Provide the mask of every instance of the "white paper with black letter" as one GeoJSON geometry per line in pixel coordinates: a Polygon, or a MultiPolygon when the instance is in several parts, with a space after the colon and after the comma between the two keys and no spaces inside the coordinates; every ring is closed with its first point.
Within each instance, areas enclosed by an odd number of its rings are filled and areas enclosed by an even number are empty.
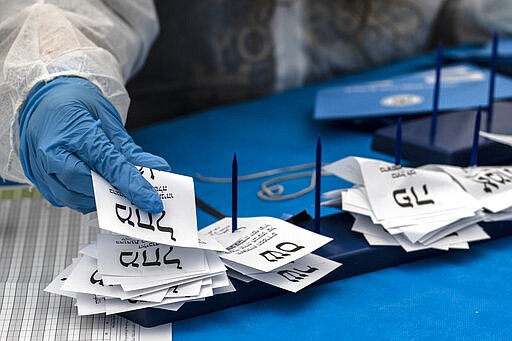
{"type": "Polygon", "coordinates": [[[146,168],[141,168],[141,173],[144,177],[157,191],[162,199],[164,210],[157,214],[151,214],[143,211],[134,206],[122,193],[108,183],[99,175],[92,171],[92,176],[99,224],[100,228],[131,237],[168,245],[188,247],[198,247],[197,226],[194,187],[193,181],[191,177],[146,168]]]}
{"type": "Polygon", "coordinates": [[[249,276],[266,283],[292,292],[296,292],[312,284],[334,270],[342,264],[314,254],[310,254],[267,273],[254,273],[249,276]]]}
{"type": "Polygon", "coordinates": [[[100,234],[97,241],[98,259],[98,269],[101,274],[106,274],[118,276],[146,276],[161,275],[165,274],[169,275],[174,274],[178,276],[193,272],[204,271],[207,267],[205,253],[202,249],[185,248],[167,245],[121,236],[113,235],[104,235],[100,234]]]}
{"type": "Polygon", "coordinates": [[[225,218],[201,230],[200,234],[210,234],[230,252],[219,254],[221,258],[253,268],[263,272],[268,272],[306,255],[326,244],[333,239],[312,232],[276,218],[270,217],[238,218],[238,229],[232,234],[231,229],[231,218],[225,218]]]}
{"type": "Polygon", "coordinates": [[[479,201],[484,208],[494,213],[504,210],[512,206],[512,167],[502,166],[488,166],[464,168],[445,165],[428,165],[424,168],[435,170],[439,170],[448,174],[466,190],[471,195],[479,201]]]}

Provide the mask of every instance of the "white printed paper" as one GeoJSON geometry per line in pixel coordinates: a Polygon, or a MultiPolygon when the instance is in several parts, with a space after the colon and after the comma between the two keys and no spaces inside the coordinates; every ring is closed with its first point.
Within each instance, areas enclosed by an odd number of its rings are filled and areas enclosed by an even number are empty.
{"type": "Polygon", "coordinates": [[[467,211],[471,214],[479,208],[479,204],[469,195],[465,192],[447,175],[437,172],[396,166],[389,163],[375,160],[366,160],[360,164],[363,177],[365,181],[365,187],[372,210],[378,220],[401,217],[409,217],[412,225],[415,221],[414,215],[427,217],[432,214],[456,210],[467,211]]]}
{"type": "Polygon", "coordinates": [[[163,244],[187,247],[198,247],[196,213],[194,187],[192,178],[185,176],[146,168],[142,168],[141,173],[148,182],[152,184],[162,199],[164,210],[158,214],[151,214],[143,211],[134,206],[120,191],[113,187],[100,176],[92,171],[92,176],[99,224],[100,228],[131,237],[163,244]]]}
{"type": "Polygon", "coordinates": [[[47,292],[72,298],[76,298],[76,293],[72,291],[68,291],[62,290],[62,286],[63,286],[69,275],[75,268],[78,261],[73,263],[67,267],[57,276],[53,280],[44,290],[47,292]]]}
{"type": "Polygon", "coordinates": [[[333,239],[312,232],[276,218],[267,217],[238,218],[238,229],[232,234],[231,229],[231,218],[225,218],[201,230],[199,234],[210,234],[230,252],[219,255],[221,258],[253,268],[263,272],[268,272],[306,255],[326,244],[333,239]]]}
{"type": "Polygon", "coordinates": [[[116,289],[108,285],[104,285],[100,275],[98,272],[96,259],[84,255],[79,261],[73,271],[68,276],[61,289],[67,291],[73,291],[79,293],[94,294],[92,295],[103,296],[116,297],[116,289]]]}
{"type": "Polygon", "coordinates": [[[106,313],[106,307],[105,298],[94,295],[89,294],[77,293],[76,296],[77,301],[78,315],[88,315],[102,313],[106,313]]]}
{"type": "Polygon", "coordinates": [[[92,242],[94,243],[89,244],[80,250],[79,251],[80,254],[86,255],[93,258],[97,259],[98,258],[98,254],[97,249],[96,242],[92,242]]]}
{"type": "Polygon", "coordinates": [[[101,274],[106,274],[120,276],[138,276],[169,275],[174,274],[177,276],[187,275],[187,273],[196,273],[207,268],[205,253],[206,252],[200,249],[176,247],[117,235],[103,235],[99,234],[97,243],[98,255],[98,269],[101,274]]]}
{"type": "Polygon", "coordinates": [[[428,165],[428,169],[440,170],[450,175],[456,181],[471,195],[480,202],[482,206],[490,211],[495,213],[508,208],[512,206],[512,167],[503,166],[463,168],[459,167],[443,165],[428,165]]]}
{"type": "Polygon", "coordinates": [[[341,265],[341,264],[314,254],[309,254],[302,258],[267,273],[259,273],[251,274],[250,276],[258,280],[266,283],[292,292],[296,292],[310,285],[323,277],[341,265]]]}
{"type": "Polygon", "coordinates": [[[490,140],[500,143],[510,146],[512,146],[512,136],[510,135],[493,133],[481,131],[480,130],[479,135],[490,140]]]}

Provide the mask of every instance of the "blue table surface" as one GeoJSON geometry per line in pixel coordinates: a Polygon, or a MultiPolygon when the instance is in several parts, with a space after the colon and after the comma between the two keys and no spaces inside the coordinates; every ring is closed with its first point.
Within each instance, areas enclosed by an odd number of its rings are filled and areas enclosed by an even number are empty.
{"type": "MultiPolygon", "coordinates": [[[[512,335],[511,313],[512,285],[512,237],[485,243],[460,252],[448,252],[442,256],[382,270],[306,289],[296,294],[290,294],[193,318],[175,323],[173,327],[173,334],[176,340],[283,340],[287,339],[304,340],[325,338],[338,339],[409,339],[420,340],[436,338],[475,339],[510,339],[512,335]]],[[[433,66],[434,56],[429,54],[377,69],[293,90],[250,102],[215,109],[151,126],[132,132],[135,141],[147,151],[162,156],[171,164],[174,172],[194,176],[197,172],[207,176],[230,177],[232,154],[237,151],[240,175],[314,161],[316,136],[321,135],[323,143],[323,161],[330,162],[351,155],[384,159],[391,161],[390,157],[375,152],[370,149],[372,134],[368,129],[354,129],[338,123],[313,121],[312,114],[316,91],[324,87],[379,78],[433,66]]],[[[265,202],[256,197],[262,179],[239,183],[239,216],[271,216],[280,217],[285,213],[294,214],[304,209],[313,214],[313,192],[299,198],[280,202],[265,202]]],[[[225,214],[230,215],[230,184],[214,184],[195,181],[195,189],[198,196],[225,214]]],[[[346,187],[348,183],[333,177],[323,177],[322,191],[346,187]]],[[[297,190],[309,184],[309,178],[284,183],[287,191],[297,190]]],[[[214,222],[214,218],[198,209],[198,224],[200,228],[214,222]]],[[[322,215],[337,213],[335,209],[322,209],[322,215]]]]}

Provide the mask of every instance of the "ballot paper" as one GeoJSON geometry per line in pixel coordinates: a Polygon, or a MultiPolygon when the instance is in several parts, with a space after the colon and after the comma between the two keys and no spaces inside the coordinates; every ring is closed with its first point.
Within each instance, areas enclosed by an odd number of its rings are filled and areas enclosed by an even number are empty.
{"type": "Polygon", "coordinates": [[[493,133],[481,131],[479,133],[480,136],[499,143],[505,144],[509,146],[512,146],[512,135],[493,133]]]}
{"type": "Polygon", "coordinates": [[[505,189],[500,192],[503,196],[497,195],[498,191],[491,195],[479,193],[485,186],[489,186],[489,179],[483,176],[488,174],[494,179],[496,172],[482,169],[475,178],[468,178],[463,169],[440,165],[411,168],[391,164],[383,161],[352,157],[348,157],[325,166],[325,170],[353,183],[354,187],[331,192],[326,195],[328,205],[340,205],[342,209],[353,214],[355,219],[352,230],[363,234],[370,245],[379,245],[400,246],[409,252],[432,248],[447,250],[451,248],[468,248],[468,242],[489,238],[477,224],[485,219],[486,213],[483,208],[492,208],[491,213],[507,208],[512,204],[505,189]],[[464,186],[465,181],[471,185],[464,186]]]}
{"type": "Polygon", "coordinates": [[[203,249],[175,247],[117,235],[104,235],[100,234],[97,241],[98,257],[98,261],[97,266],[100,273],[105,274],[123,276],[139,276],[139,277],[164,274],[176,274],[176,276],[202,271],[207,268],[205,253],[203,249]]]}
{"type": "Polygon", "coordinates": [[[381,226],[373,223],[368,217],[361,215],[353,214],[355,220],[351,230],[363,234],[368,243],[373,246],[401,246],[405,251],[409,252],[423,250],[431,248],[443,250],[447,251],[451,248],[461,248],[461,243],[466,248],[467,243],[475,241],[489,239],[490,237],[479,225],[473,224],[467,227],[426,245],[419,243],[413,243],[403,235],[391,235],[381,226]]]}
{"type": "Polygon", "coordinates": [[[202,229],[199,233],[200,237],[208,235],[216,239],[228,251],[219,254],[224,264],[229,268],[227,275],[247,283],[255,279],[292,292],[296,292],[320,279],[341,265],[341,264],[310,253],[327,243],[332,239],[304,229],[282,220],[270,217],[252,217],[250,218],[238,218],[238,228],[233,233],[231,229],[232,218],[225,218],[202,229]]]}
{"type": "Polygon", "coordinates": [[[231,218],[224,218],[206,227],[200,231],[200,235],[208,234],[212,236],[229,251],[220,254],[220,258],[230,261],[264,272],[268,272],[302,257],[321,247],[333,239],[320,235],[273,217],[251,217],[249,218],[238,218],[238,228],[235,232],[231,232],[231,218]]]}
{"type": "Polygon", "coordinates": [[[165,306],[165,310],[177,310],[186,302],[200,300],[218,294],[235,291],[226,273],[227,270],[215,251],[191,248],[182,248],[139,240],[123,236],[99,234],[96,242],[88,245],[80,250],[82,255],[71,265],[62,271],[48,286],[45,290],[57,294],[76,298],[79,315],[103,313],[110,314],[151,307],[165,306]],[[168,251],[168,257],[159,251],[161,246],[168,251]],[[124,255],[129,256],[130,262],[125,261],[124,255]]]}
{"type": "Polygon", "coordinates": [[[197,225],[193,179],[190,177],[141,167],[140,172],[148,182],[152,184],[161,197],[164,209],[160,214],[153,214],[143,211],[136,207],[118,190],[112,186],[98,174],[92,172],[92,177],[96,203],[98,219],[100,228],[135,238],[168,245],[187,247],[198,247],[197,225]]]}
{"type": "Polygon", "coordinates": [[[506,209],[512,206],[512,167],[504,166],[492,166],[472,167],[466,168],[444,165],[427,165],[422,168],[441,171],[449,175],[466,191],[477,200],[479,201],[481,206],[490,211],[496,213],[506,209]]]}
{"type": "Polygon", "coordinates": [[[247,276],[265,283],[293,292],[297,292],[315,282],[342,265],[343,264],[313,254],[309,254],[297,260],[266,273],[263,272],[253,273],[247,276]]]}
{"type": "Polygon", "coordinates": [[[479,203],[459,186],[447,174],[421,169],[416,169],[394,165],[383,161],[359,158],[346,158],[333,164],[326,166],[325,169],[335,175],[349,180],[354,178],[354,172],[359,171],[360,176],[355,184],[359,185],[363,182],[370,208],[377,222],[387,222],[389,227],[418,224],[423,221],[432,221],[434,216],[438,219],[460,218],[472,216],[480,207],[479,203]],[[348,172],[344,166],[349,165],[348,172]]]}

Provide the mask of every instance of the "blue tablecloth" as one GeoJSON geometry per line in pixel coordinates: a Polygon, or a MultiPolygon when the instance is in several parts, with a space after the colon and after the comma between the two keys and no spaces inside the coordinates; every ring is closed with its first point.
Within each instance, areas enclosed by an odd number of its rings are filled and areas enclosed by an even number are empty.
{"type": "MultiPolygon", "coordinates": [[[[416,262],[306,289],[300,292],[237,307],[175,323],[173,336],[178,340],[254,340],[287,339],[302,340],[326,338],[337,339],[411,339],[420,340],[437,338],[478,339],[510,339],[512,332],[510,305],[512,297],[512,238],[505,238],[473,247],[468,251],[450,252],[443,256],[416,262]]],[[[258,100],[199,113],[173,121],[165,122],[133,132],[134,139],[147,151],[160,155],[169,161],[174,172],[194,176],[197,172],[207,176],[230,177],[232,153],[237,152],[240,175],[314,161],[316,136],[321,135],[323,143],[323,160],[329,162],[351,155],[392,160],[388,157],[370,150],[371,131],[354,126],[332,122],[318,122],[313,120],[312,113],[316,91],[323,87],[388,76],[433,65],[433,54],[417,58],[336,80],[285,92],[258,100]]],[[[305,209],[313,213],[313,192],[293,200],[278,202],[265,202],[255,196],[262,180],[253,180],[239,183],[239,216],[281,216],[285,213],[293,214],[305,209]]],[[[195,187],[198,196],[225,214],[230,215],[230,185],[196,182],[195,187]]],[[[333,177],[323,177],[322,191],[346,187],[348,183],[333,177]]],[[[287,192],[309,185],[309,178],[286,183],[287,192]]],[[[216,219],[198,210],[198,225],[204,227],[216,219]]],[[[322,209],[322,215],[335,213],[335,209],[322,209]]]]}

